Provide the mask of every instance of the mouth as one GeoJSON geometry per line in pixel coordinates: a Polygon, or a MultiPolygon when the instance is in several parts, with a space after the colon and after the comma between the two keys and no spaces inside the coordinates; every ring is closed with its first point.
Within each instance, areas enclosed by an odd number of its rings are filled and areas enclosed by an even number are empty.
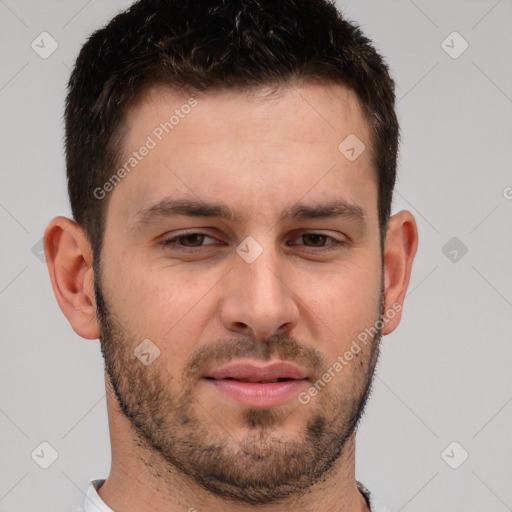
{"type": "Polygon", "coordinates": [[[237,378],[229,377],[222,379],[216,379],[212,377],[205,377],[206,379],[211,380],[229,380],[241,382],[268,384],[269,383],[282,382],[294,380],[299,380],[301,379],[283,378],[279,378],[271,380],[267,380],[257,379],[256,380],[248,378],[237,378]]]}
{"type": "Polygon", "coordinates": [[[214,386],[215,390],[240,405],[256,408],[269,408],[279,406],[289,401],[305,387],[308,381],[308,375],[306,371],[288,363],[276,362],[263,367],[251,362],[227,365],[210,371],[203,378],[208,384],[214,386]]]}

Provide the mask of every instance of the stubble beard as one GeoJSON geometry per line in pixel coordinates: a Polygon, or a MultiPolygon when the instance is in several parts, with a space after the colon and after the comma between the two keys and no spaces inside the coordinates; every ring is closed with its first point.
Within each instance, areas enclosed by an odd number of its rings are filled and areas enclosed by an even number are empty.
{"type": "MultiPolygon", "coordinates": [[[[349,386],[336,387],[336,377],[316,397],[316,403],[308,408],[297,401],[288,408],[257,409],[253,408],[240,409],[244,427],[242,437],[239,431],[231,433],[228,425],[224,425],[222,416],[214,417],[216,408],[201,403],[194,391],[198,378],[205,364],[217,360],[221,362],[243,357],[251,357],[268,360],[272,356],[297,363],[321,376],[325,368],[325,361],[320,353],[286,336],[275,336],[262,342],[247,338],[223,341],[192,354],[181,376],[182,390],[170,392],[170,384],[175,380],[158,358],[151,366],[144,366],[132,353],[138,343],[125,329],[105,300],[99,284],[99,274],[95,274],[95,291],[101,346],[106,371],[121,411],[129,421],[135,437],[145,453],[143,463],[154,468],[154,472],[172,489],[169,476],[177,471],[210,493],[226,500],[252,505],[277,504],[293,496],[298,497],[308,492],[315,483],[325,480],[331,473],[348,440],[356,431],[371,392],[373,379],[379,356],[381,329],[350,364],[354,364],[354,379],[349,386]],[[299,415],[308,415],[304,428],[293,436],[276,435],[276,431],[297,408],[299,415]],[[169,472],[161,470],[167,466],[169,472]]],[[[384,294],[381,290],[379,319],[384,317],[384,294]]]]}

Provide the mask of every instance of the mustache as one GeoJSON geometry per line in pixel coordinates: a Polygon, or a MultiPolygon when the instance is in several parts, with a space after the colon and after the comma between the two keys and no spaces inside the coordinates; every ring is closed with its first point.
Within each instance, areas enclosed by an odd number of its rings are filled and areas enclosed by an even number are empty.
{"type": "Polygon", "coordinates": [[[229,362],[234,359],[250,358],[263,361],[268,361],[274,357],[283,361],[292,362],[312,372],[316,375],[322,375],[323,369],[327,367],[325,359],[321,353],[314,348],[306,345],[287,335],[274,335],[264,340],[258,340],[251,337],[239,337],[232,339],[220,341],[214,344],[201,346],[193,352],[183,370],[182,377],[184,382],[192,380],[202,376],[207,368],[213,365],[218,366],[229,362]]]}

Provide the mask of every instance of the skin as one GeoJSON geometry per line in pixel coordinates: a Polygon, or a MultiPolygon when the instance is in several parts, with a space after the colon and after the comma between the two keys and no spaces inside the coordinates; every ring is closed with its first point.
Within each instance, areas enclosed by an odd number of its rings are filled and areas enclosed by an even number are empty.
{"type": "MultiPolygon", "coordinates": [[[[107,403],[112,452],[112,469],[99,494],[110,508],[129,512],[194,510],[222,511],[287,511],[292,507],[313,512],[369,510],[355,482],[355,432],[371,387],[381,336],[391,333],[398,325],[419,237],[413,215],[404,209],[391,217],[381,261],[377,205],[377,187],[368,128],[355,94],[344,86],[310,83],[294,83],[269,96],[267,90],[208,92],[196,96],[198,104],[110,193],[101,267],[94,267],[90,244],[79,225],[61,216],[52,220],[45,231],[45,249],[52,285],[59,305],[76,333],[87,339],[101,338],[106,370],[107,403]],[[289,361],[309,372],[306,392],[364,331],[393,309],[394,313],[366,346],[305,405],[295,398],[274,408],[245,408],[224,395],[201,377],[210,369],[232,360],[289,361]],[[224,203],[238,216],[236,221],[216,217],[162,216],[152,223],[137,224],[137,213],[166,197],[224,203]],[[297,204],[316,205],[340,199],[362,208],[365,216],[280,220],[282,212],[297,204]],[[367,147],[355,161],[349,161],[337,147],[350,134],[355,134],[367,147]],[[161,354],[147,367],[133,353],[146,338],[159,348],[161,354]],[[263,252],[250,264],[234,250],[249,236],[256,240],[263,252]],[[163,246],[160,241],[180,235],[173,245],[163,246]],[[207,237],[183,237],[185,230],[207,237]]],[[[163,87],[153,87],[127,114],[126,159],[145,142],[156,127],[189,99],[163,87]]]]}

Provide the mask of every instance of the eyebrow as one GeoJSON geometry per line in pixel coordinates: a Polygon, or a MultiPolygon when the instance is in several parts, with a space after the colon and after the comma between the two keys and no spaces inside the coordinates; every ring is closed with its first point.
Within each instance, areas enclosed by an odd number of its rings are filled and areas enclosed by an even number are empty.
{"type": "MultiPolygon", "coordinates": [[[[139,210],[136,214],[130,228],[141,228],[164,219],[176,216],[182,216],[212,218],[217,218],[237,223],[240,219],[226,204],[198,200],[165,198],[152,206],[139,210]]],[[[296,204],[283,211],[279,219],[280,221],[337,218],[353,219],[362,223],[366,218],[365,211],[361,206],[350,203],[343,199],[338,199],[333,201],[323,202],[317,202],[313,204],[296,204]]]]}

